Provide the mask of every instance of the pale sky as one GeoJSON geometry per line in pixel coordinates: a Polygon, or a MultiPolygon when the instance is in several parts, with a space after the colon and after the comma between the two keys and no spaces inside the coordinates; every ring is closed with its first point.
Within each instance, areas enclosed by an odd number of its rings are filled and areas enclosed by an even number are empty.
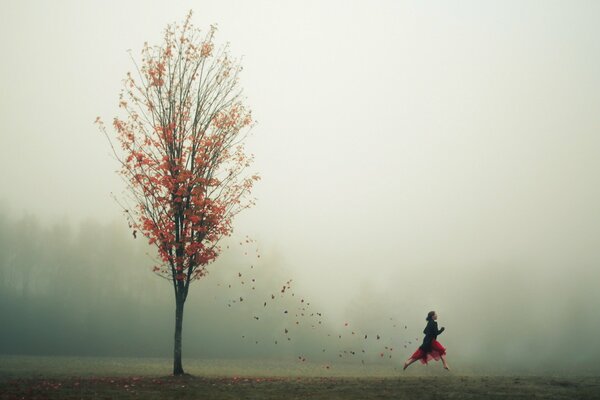
{"type": "MultiPolygon", "coordinates": [[[[230,42],[232,56],[244,56],[241,86],[258,123],[247,143],[256,160],[250,171],[263,176],[253,192],[259,201],[236,220],[234,235],[255,237],[262,252],[277,252],[300,283],[334,304],[344,304],[369,287],[411,307],[418,322],[431,309],[444,310],[454,306],[456,316],[464,292],[451,282],[468,282],[472,277],[518,270],[524,276],[559,286],[562,272],[597,271],[600,254],[600,2],[592,1],[181,1],[78,1],[3,1],[0,5],[0,44],[3,55],[0,65],[0,194],[17,216],[29,211],[49,222],[66,218],[74,223],[85,218],[125,221],[109,193],[123,190],[107,140],[93,123],[97,115],[110,122],[118,113],[118,92],[127,71],[134,69],[126,49],[138,58],[144,41],[157,45],[167,24],[182,21],[190,7],[195,25],[206,30],[215,22],[218,26],[216,43],[230,42]]],[[[531,288],[521,280],[515,287],[531,288]]]]}

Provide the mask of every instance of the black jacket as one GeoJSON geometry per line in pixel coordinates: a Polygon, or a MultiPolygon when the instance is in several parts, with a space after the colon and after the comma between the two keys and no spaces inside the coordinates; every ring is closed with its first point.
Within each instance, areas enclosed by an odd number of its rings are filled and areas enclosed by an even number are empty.
{"type": "Polygon", "coordinates": [[[437,338],[437,336],[443,332],[445,328],[438,330],[438,326],[436,321],[432,319],[433,320],[429,320],[423,332],[425,336],[423,343],[420,347],[423,351],[427,352],[431,350],[431,345],[433,340],[437,338]]]}

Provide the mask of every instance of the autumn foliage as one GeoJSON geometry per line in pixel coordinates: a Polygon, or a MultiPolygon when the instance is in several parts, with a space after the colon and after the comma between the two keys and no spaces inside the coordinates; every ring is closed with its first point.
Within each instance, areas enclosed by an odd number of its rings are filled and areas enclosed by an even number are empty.
{"type": "MultiPolygon", "coordinates": [[[[119,105],[126,113],[124,118],[114,117],[113,124],[123,155],[119,155],[111,142],[114,153],[121,165],[120,173],[126,182],[134,204],[122,205],[128,216],[133,233],[140,232],[157,246],[161,262],[154,266],[154,272],[171,280],[185,297],[190,282],[205,275],[207,265],[220,254],[219,239],[232,233],[232,219],[240,211],[254,204],[255,199],[247,197],[259,175],[243,175],[253,158],[244,152],[243,140],[253,122],[251,113],[242,103],[238,83],[241,66],[228,55],[227,45],[216,50],[213,40],[216,30],[214,25],[205,35],[191,25],[191,10],[181,27],[169,25],[165,31],[163,45],[151,47],[144,42],[141,66],[134,61],[137,73],[128,72],[119,99],[119,105]]],[[[102,120],[98,117],[96,121],[109,139],[102,120]]]]}

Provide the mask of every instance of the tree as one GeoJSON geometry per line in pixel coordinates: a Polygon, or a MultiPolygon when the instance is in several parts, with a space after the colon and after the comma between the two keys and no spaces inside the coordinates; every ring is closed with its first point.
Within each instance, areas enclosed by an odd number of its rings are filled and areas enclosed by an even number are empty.
{"type": "Polygon", "coordinates": [[[159,259],[152,271],[172,283],[175,297],[174,375],[182,375],[182,327],[184,306],[191,282],[206,276],[206,266],[218,257],[221,249],[218,244],[221,238],[232,234],[232,218],[242,210],[255,204],[255,199],[248,197],[258,175],[248,175],[244,172],[254,158],[245,153],[243,142],[253,124],[251,113],[242,103],[238,76],[242,68],[237,60],[230,58],[227,44],[215,50],[213,39],[216,29],[214,25],[202,38],[201,31],[191,25],[191,9],[182,25],[166,26],[163,46],[143,46],[141,66],[132,58],[138,75],[128,72],[119,96],[119,107],[125,110],[125,118],[114,117],[113,126],[124,154],[118,154],[99,116],[96,122],[109,141],[112,151],[121,166],[119,173],[125,182],[131,203],[121,204],[134,237],[138,231],[158,248],[159,259]]]}

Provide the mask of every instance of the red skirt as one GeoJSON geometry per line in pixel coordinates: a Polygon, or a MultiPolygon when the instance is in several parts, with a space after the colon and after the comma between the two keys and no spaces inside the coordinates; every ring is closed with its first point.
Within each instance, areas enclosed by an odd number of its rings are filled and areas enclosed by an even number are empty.
{"type": "Polygon", "coordinates": [[[427,362],[433,359],[439,361],[441,356],[446,354],[446,350],[435,338],[432,342],[431,350],[428,353],[419,348],[412,354],[411,358],[420,360],[422,364],[427,364],[427,362]]]}

